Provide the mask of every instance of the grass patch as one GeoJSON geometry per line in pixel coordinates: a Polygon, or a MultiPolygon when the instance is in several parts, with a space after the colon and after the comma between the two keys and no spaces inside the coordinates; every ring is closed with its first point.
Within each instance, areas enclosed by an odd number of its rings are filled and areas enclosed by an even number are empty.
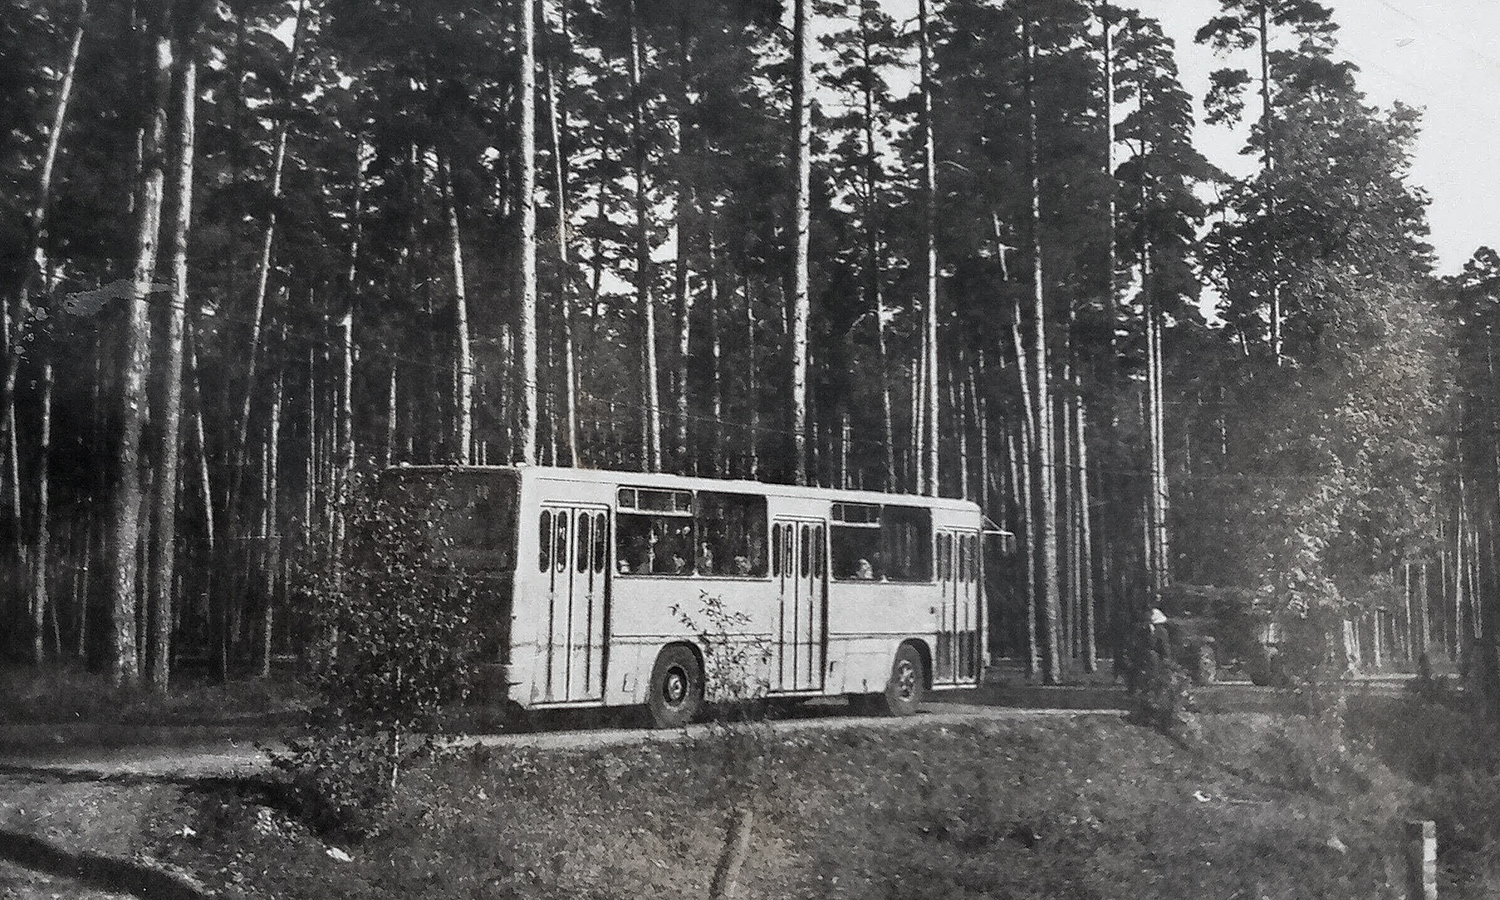
{"type": "Polygon", "coordinates": [[[70,847],[152,858],[180,868],[227,896],[291,898],[421,897],[621,898],[704,895],[746,770],[758,772],[751,853],[740,875],[740,898],[1271,898],[1398,898],[1403,896],[1402,825],[1410,817],[1438,821],[1442,897],[1462,900],[1500,895],[1500,745],[1496,731],[1459,698],[1355,696],[1341,719],[1263,712],[1207,714],[1192,749],[1115,718],[984,720],[963,725],[776,731],[755,746],[756,767],[730,752],[723,737],[582,751],[513,748],[467,751],[422,759],[411,771],[371,837],[314,832],[295,818],[286,786],[273,782],[72,785],[12,780],[0,785],[0,826],[70,847]]]}
{"type": "Polygon", "coordinates": [[[107,676],[64,668],[5,667],[0,669],[0,725],[214,725],[286,723],[304,716],[313,701],[308,691],[294,682],[262,679],[229,682],[225,684],[175,683],[170,693],[159,697],[145,687],[124,688],[113,686],[107,676]]]}
{"type": "MultiPolygon", "coordinates": [[[[1400,822],[1413,800],[1411,782],[1314,724],[1260,715],[1206,716],[1200,749],[1189,752],[1149,730],[1106,719],[978,722],[962,726],[782,733],[769,740],[750,856],[742,872],[740,896],[754,898],[960,898],[1399,897],[1400,822]]],[[[483,750],[429,760],[411,774],[377,835],[355,845],[311,834],[260,796],[200,797],[197,838],[163,847],[175,861],[258,895],[284,897],[643,897],[704,895],[731,814],[722,743],[704,740],[593,751],[483,750]]]]}

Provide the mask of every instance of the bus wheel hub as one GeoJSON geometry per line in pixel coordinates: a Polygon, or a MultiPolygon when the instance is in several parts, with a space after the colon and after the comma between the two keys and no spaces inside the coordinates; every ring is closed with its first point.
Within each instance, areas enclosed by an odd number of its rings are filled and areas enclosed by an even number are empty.
{"type": "Polygon", "coordinates": [[[687,679],[685,674],[681,669],[675,668],[668,672],[663,687],[663,693],[667,703],[675,705],[681,703],[687,695],[687,679]]]}

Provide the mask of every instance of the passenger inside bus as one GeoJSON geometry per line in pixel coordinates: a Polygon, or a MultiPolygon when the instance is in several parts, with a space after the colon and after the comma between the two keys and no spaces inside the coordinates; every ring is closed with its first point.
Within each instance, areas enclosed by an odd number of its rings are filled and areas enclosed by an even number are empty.
{"type": "Polygon", "coordinates": [[[620,538],[617,555],[617,571],[621,574],[648,574],[652,571],[653,551],[651,536],[647,533],[627,533],[626,520],[621,517],[620,538]]]}
{"type": "Polygon", "coordinates": [[[868,559],[864,558],[860,558],[857,562],[854,574],[854,578],[860,580],[873,580],[875,576],[873,567],[868,559]]]}
{"type": "Polygon", "coordinates": [[[686,501],[673,492],[670,504],[656,493],[629,495],[624,489],[616,529],[616,569],[618,574],[631,575],[736,577],[763,577],[768,569],[766,504],[765,497],[704,491],[698,492],[686,501]],[[691,503],[692,515],[684,515],[691,503]]]}

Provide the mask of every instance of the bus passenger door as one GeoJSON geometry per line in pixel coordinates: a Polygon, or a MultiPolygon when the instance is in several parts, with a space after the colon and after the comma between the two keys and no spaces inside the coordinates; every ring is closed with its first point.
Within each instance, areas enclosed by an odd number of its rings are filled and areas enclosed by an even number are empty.
{"type": "Polygon", "coordinates": [[[937,534],[936,548],[937,552],[936,566],[939,584],[940,598],[936,619],[937,645],[935,649],[934,682],[938,684],[951,684],[977,681],[980,669],[979,612],[979,582],[978,535],[970,532],[941,530],[937,534]]]}
{"type": "Polygon", "coordinates": [[[606,640],[605,623],[609,519],[607,507],[543,504],[540,515],[541,555],[547,588],[545,616],[547,640],[540,702],[555,703],[602,700],[603,695],[606,640]]]}
{"type": "Polygon", "coordinates": [[[777,663],[775,690],[787,692],[823,690],[826,650],[826,618],[827,562],[825,548],[826,521],[819,519],[777,519],[772,528],[773,577],[780,590],[778,637],[775,650],[777,663]]]}

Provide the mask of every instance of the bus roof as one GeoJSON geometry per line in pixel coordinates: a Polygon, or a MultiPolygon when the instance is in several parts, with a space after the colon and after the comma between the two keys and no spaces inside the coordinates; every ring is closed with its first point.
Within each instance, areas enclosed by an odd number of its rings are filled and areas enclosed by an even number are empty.
{"type": "Polygon", "coordinates": [[[633,486],[704,490],[738,491],[790,498],[824,499],[860,503],[887,503],[898,502],[935,508],[979,512],[977,503],[963,499],[845,489],[797,486],[737,479],[725,479],[613,470],[521,465],[495,466],[460,465],[403,465],[391,467],[385,471],[423,473],[474,473],[481,472],[514,473],[525,479],[537,478],[599,484],[623,484],[633,486]]]}

